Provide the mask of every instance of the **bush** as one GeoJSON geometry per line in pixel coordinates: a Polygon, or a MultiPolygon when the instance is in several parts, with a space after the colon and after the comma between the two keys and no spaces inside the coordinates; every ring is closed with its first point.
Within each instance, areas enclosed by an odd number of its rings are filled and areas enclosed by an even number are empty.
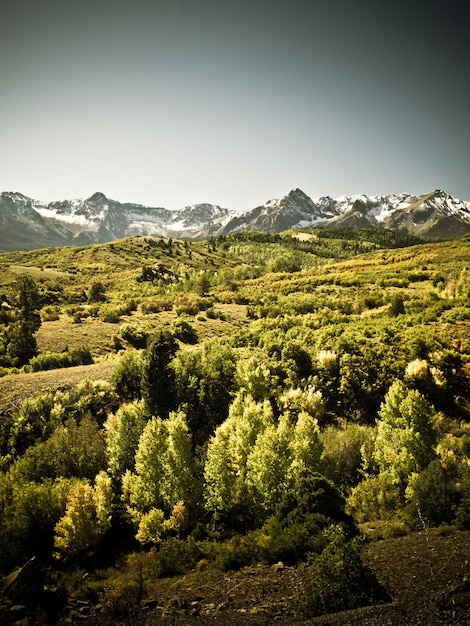
{"type": "Polygon", "coordinates": [[[71,352],[66,351],[59,353],[55,353],[41,354],[30,360],[30,365],[33,372],[64,368],[82,365],[87,365],[93,363],[93,359],[90,350],[87,348],[80,348],[71,352]]]}
{"type": "Polygon", "coordinates": [[[88,302],[105,302],[107,298],[106,297],[106,290],[103,284],[98,281],[92,283],[88,297],[88,302]]]}
{"type": "Polygon", "coordinates": [[[59,320],[60,315],[60,311],[59,307],[50,305],[44,308],[41,312],[42,321],[44,322],[51,321],[55,321],[59,320]]]}
{"type": "Polygon", "coordinates": [[[172,309],[173,305],[172,301],[162,298],[158,299],[154,297],[153,299],[149,299],[142,303],[141,310],[143,314],[158,313],[164,311],[168,311],[172,309]]]}
{"type": "Polygon", "coordinates": [[[416,526],[421,527],[423,519],[429,526],[435,527],[444,523],[449,524],[454,522],[455,508],[459,499],[459,494],[451,473],[446,468],[442,466],[440,460],[436,459],[429,464],[412,483],[408,489],[409,501],[407,511],[416,526]]]}
{"type": "Polygon", "coordinates": [[[143,358],[141,352],[132,350],[125,353],[119,364],[114,371],[112,377],[112,381],[121,400],[126,401],[132,401],[141,398],[141,392],[142,362],[143,358]]]}
{"type": "Polygon", "coordinates": [[[191,324],[187,321],[183,319],[180,319],[175,321],[172,325],[171,329],[174,337],[180,341],[187,344],[196,344],[198,341],[198,336],[195,330],[191,324]]]}
{"type": "Polygon", "coordinates": [[[357,522],[362,522],[390,518],[401,506],[400,490],[390,473],[386,472],[382,472],[377,476],[372,476],[368,477],[353,488],[347,502],[349,510],[357,522]]]}
{"type": "Polygon", "coordinates": [[[121,309],[117,307],[109,306],[105,306],[100,309],[99,317],[101,321],[108,323],[119,323],[122,313],[121,309]]]}
{"type": "Polygon", "coordinates": [[[147,331],[134,325],[130,324],[126,324],[121,327],[119,331],[119,335],[126,341],[136,348],[146,348],[147,340],[149,335],[147,331]]]}
{"type": "Polygon", "coordinates": [[[313,557],[312,569],[313,573],[312,579],[308,584],[301,602],[301,609],[306,619],[329,613],[355,609],[362,606],[391,601],[385,590],[380,584],[371,570],[362,564],[360,551],[361,547],[358,539],[347,539],[342,528],[338,526],[331,526],[325,533],[326,545],[320,555],[313,557]]]}

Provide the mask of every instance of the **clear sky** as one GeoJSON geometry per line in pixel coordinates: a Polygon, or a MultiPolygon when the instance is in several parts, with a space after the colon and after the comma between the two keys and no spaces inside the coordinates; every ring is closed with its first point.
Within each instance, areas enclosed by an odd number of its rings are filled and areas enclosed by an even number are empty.
{"type": "Polygon", "coordinates": [[[420,194],[438,187],[463,200],[470,200],[470,39],[465,0],[362,0],[0,0],[0,191],[18,191],[40,200],[84,198],[99,190],[115,200],[176,209],[199,202],[209,202],[237,210],[247,210],[298,187],[313,198],[324,195],[383,194],[404,192],[420,194]]]}

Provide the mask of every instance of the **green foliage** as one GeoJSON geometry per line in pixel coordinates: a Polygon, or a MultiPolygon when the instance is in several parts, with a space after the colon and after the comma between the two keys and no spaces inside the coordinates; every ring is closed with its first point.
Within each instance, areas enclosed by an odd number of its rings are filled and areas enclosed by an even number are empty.
{"type": "Polygon", "coordinates": [[[127,471],[134,471],[135,467],[135,457],[140,438],[147,422],[147,416],[144,403],[141,401],[135,401],[131,403],[122,404],[116,413],[109,416],[105,425],[108,463],[108,468],[112,476],[119,478],[127,471]]]}
{"type": "Polygon", "coordinates": [[[387,520],[397,513],[402,505],[403,501],[400,487],[397,483],[394,476],[389,471],[384,471],[376,476],[369,476],[352,489],[347,501],[347,509],[358,523],[377,520],[387,520]]]}
{"type": "Polygon", "coordinates": [[[125,353],[118,364],[113,373],[111,379],[116,389],[118,395],[122,402],[128,402],[141,399],[141,386],[143,366],[143,353],[140,351],[130,350],[125,353]]]}
{"type": "Polygon", "coordinates": [[[230,407],[229,416],[216,430],[214,435],[210,440],[207,451],[207,459],[204,470],[205,484],[205,499],[207,508],[218,516],[229,513],[232,509],[247,505],[249,501],[246,482],[247,460],[249,454],[254,445],[259,434],[274,423],[272,409],[268,402],[257,403],[249,396],[238,394],[230,407]]]}
{"type": "Polygon", "coordinates": [[[424,524],[434,527],[443,524],[451,524],[455,518],[455,509],[460,499],[458,489],[451,472],[441,464],[440,459],[434,459],[420,474],[415,476],[408,488],[407,493],[408,504],[406,510],[410,518],[419,529],[424,524]]]}
{"type": "Polygon", "coordinates": [[[91,303],[101,302],[105,302],[107,298],[106,295],[106,289],[101,281],[94,281],[91,285],[88,296],[88,301],[91,303]]]}
{"type": "MultiPolygon", "coordinates": [[[[62,556],[73,561],[98,548],[110,524],[110,496],[117,504],[110,541],[128,550],[130,521],[141,544],[152,547],[154,575],[184,571],[202,558],[227,569],[260,559],[293,563],[336,543],[316,564],[323,587],[311,592],[317,607],[332,576],[334,594],[346,596],[349,533],[353,533],[343,498],[357,521],[400,519],[412,525],[451,523],[467,529],[470,525],[470,481],[467,425],[470,419],[468,314],[469,238],[451,243],[425,244],[402,233],[308,229],[305,242],[295,234],[240,233],[217,241],[186,243],[142,236],[91,248],[37,251],[2,259],[5,295],[0,296],[0,374],[13,373],[12,365],[26,364],[25,371],[76,364],[74,351],[30,356],[67,332],[90,339],[105,328],[98,318],[115,321],[141,308],[114,336],[116,351],[130,344],[108,384],[86,382],[66,390],[39,394],[16,409],[15,398],[5,400],[0,425],[3,472],[0,476],[0,525],[7,541],[0,548],[0,561],[10,566],[35,551],[34,525],[46,557],[53,548],[53,528],[62,517],[57,536],[62,556]],[[43,274],[39,268],[60,268],[61,290],[42,276],[37,287],[28,278],[17,283],[9,264],[43,274]],[[74,498],[85,507],[82,519],[65,510],[67,493],[79,481],[74,498]],[[323,531],[338,522],[348,531],[345,543],[323,531]],[[181,539],[189,535],[220,538],[243,532],[220,544],[181,539]],[[70,318],[56,317],[60,305],[69,301],[70,318]],[[92,297],[93,280],[106,300],[92,297]],[[39,310],[45,325],[36,336],[39,310]],[[84,324],[72,327],[71,318],[84,324]]],[[[138,605],[144,590],[137,577],[110,592],[116,609],[138,605]]],[[[112,342],[105,340],[82,357],[113,351],[112,342]]]]}
{"type": "Polygon", "coordinates": [[[321,472],[344,492],[346,492],[358,484],[363,477],[362,472],[363,459],[362,450],[373,437],[375,432],[371,427],[347,422],[343,427],[334,426],[330,425],[320,433],[320,440],[323,446],[323,451],[320,464],[321,472]]]}
{"type": "Polygon", "coordinates": [[[69,367],[74,367],[80,365],[87,365],[93,363],[93,359],[90,350],[86,348],[81,348],[73,351],[66,351],[59,353],[55,353],[41,354],[31,359],[30,364],[32,371],[41,371],[69,367]]]}
{"type": "Polygon", "coordinates": [[[178,344],[173,335],[167,331],[160,331],[157,337],[150,344],[145,352],[143,361],[141,382],[142,396],[146,404],[148,412],[153,415],[161,417],[168,417],[169,413],[176,408],[175,385],[175,378],[174,371],[171,367],[171,362],[178,349],[178,344]]]}
{"type": "Polygon", "coordinates": [[[244,359],[240,359],[237,364],[237,368],[235,373],[237,385],[239,389],[243,390],[257,401],[262,400],[269,396],[272,378],[270,370],[266,362],[263,362],[260,354],[258,357],[254,356],[244,359]]]}
{"type": "Polygon", "coordinates": [[[121,321],[121,317],[123,313],[121,309],[117,307],[110,305],[106,305],[99,308],[99,316],[101,321],[107,323],[117,324],[121,321]]]}
{"type": "Polygon", "coordinates": [[[75,477],[92,479],[106,464],[104,433],[90,415],[85,415],[78,424],[74,418],[70,417],[64,423],[57,426],[49,438],[44,441],[39,441],[28,448],[24,454],[13,463],[9,470],[12,476],[22,482],[31,481],[39,482],[46,478],[75,477]]]}
{"type": "Polygon", "coordinates": [[[218,425],[224,421],[227,416],[234,388],[234,381],[236,354],[229,345],[217,339],[206,340],[202,347],[194,348],[181,348],[170,365],[174,372],[177,401],[178,406],[186,413],[189,427],[193,435],[193,441],[195,445],[203,445],[218,425]]]}
{"type": "Polygon", "coordinates": [[[175,338],[184,343],[189,344],[196,344],[198,341],[198,337],[197,333],[192,325],[186,320],[181,318],[172,323],[172,333],[175,338]]]}
{"type": "Polygon", "coordinates": [[[36,284],[30,276],[25,274],[17,278],[13,286],[13,298],[17,311],[17,321],[10,323],[4,333],[3,342],[3,350],[6,355],[11,358],[13,365],[23,365],[29,361],[37,352],[37,345],[35,334],[41,325],[41,318],[39,311],[41,306],[39,292],[36,284]]]}
{"type": "Polygon", "coordinates": [[[1,530],[0,553],[0,572],[5,573],[15,565],[24,562],[34,554],[43,559],[48,559],[53,547],[53,531],[55,525],[63,513],[68,492],[71,484],[70,480],[60,479],[56,480],[44,479],[41,483],[31,482],[21,482],[9,475],[0,474],[0,524],[1,530]]]}
{"type": "Polygon", "coordinates": [[[398,295],[392,299],[388,309],[388,313],[390,317],[396,317],[405,313],[404,302],[402,296],[398,295]]]}
{"type": "Polygon", "coordinates": [[[14,418],[11,430],[11,448],[16,455],[20,455],[31,445],[38,441],[47,439],[57,427],[68,419],[73,419],[78,423],[84,416],[91,415],[98,425],[102,425],[106,418],[108,413],[117,409],[117,395],[109,383],[102,381],[92,382],[84,379],[79,385],[67,392],[57,391],[55,394],[48,392],[24,401],[18,413],[14,418]]]}
{"type": "Polygon", "coordinates": [[[419,472],[425,468],[435,456],[434,447],[436,443],[436,433],[432,423],[434,410],[419,392],[407,389],[401,381],[395,381],[388,392],[379,413],[380,419],[377,423],[377,434],[373,456],[378,466],[380,471],[390,471],[399,484],[406,484],[408,477],[414,472],[419,472]]]}
{"type": "Polygon", "coordinates": [[[123,324],[119,330],[119,334],[125,341],[129,342],[131,346],[138,349],[142,349],[146,347],[148,338],[149,336],[148,332],[144,329],[138,326],[130,324],[123,324]]]}
{"type": "Polygon", "coordinates": [[[165,514],[169,515],[177,503],[181,501],[190,506],[198,500],[198,490],[194,477],[194,467],[191,448],[191,437],[186,422],[185,416],[181,413],[171,413],[167,420],[152,417],[145,426],[140,438],[135,458],[135,473],[129,473],[125,478],[124,492],[128,502],[130,512],[138,527],[138,539],[146,543],[153,532],[156,542],[164,529],[163,523],[165,514]]]}
{"type": "Polygon", "coordinates": [[[287,414],[282,415],[277,425],[271,425],[259,434],[248,456],[246,464],[247,483],[254,505],[263,510],[263,516],[273,512],[295,487],[300,475],[306,471],[315,471],[318,467],[322,449],[319,437],[317,425],[313,418],[304,412],[300,412],[296,420],[292,422],[291,417],[287,414]]]}
{"type": "Polygon", "coordinates": [[[50,414],[55,406],[55,399],[53,393],[47,392],[34,397],[25,399],[17,415],[14,420],[11,431],[11,447],[16,454],[22,454],[28,446],[33,445],[39,439],[46,439],[52,432],[55,427],[60,421],[50,414]]]}
{"type": "Polygon", "coordinates": [[[105,472],[96,476],[94,488],[86,482],[78,482],[70,488],[64,514],[55,526],[54,544],[57,551],[56,556],[60,558],[74,558],[86,555],[96,550],[105,533],[110,528],[112,491],[110,479],[106,477],[105,472]]]}
{"type": "Polygon", "coordinates": [[[359,607],[389,601],[388,595],[379,583],[371,570],[362,564],[360,551],[361,547],[358,539],[351,539],[346,536],[343,529],[339,526],[332,526],[324,532],[325,546],[321,554],[312,558],[312,577],[304,594],[301,605],[302,612],[307,619],[320,615],[355,609],[359,607]]]}

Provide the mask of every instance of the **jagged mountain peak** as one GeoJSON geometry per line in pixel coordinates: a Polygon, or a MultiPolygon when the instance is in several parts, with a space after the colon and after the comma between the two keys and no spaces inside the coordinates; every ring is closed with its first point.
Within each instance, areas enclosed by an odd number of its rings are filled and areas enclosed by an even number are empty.
{"type": "Polygon", "coordinates": [[[94,193],[88,198],[87,197],[87,202],[94,203],[104,202],[108,202],[109,200],[104,193],[98,191],[94,193]]]}
{"type": "Polygon", "coordinates": [[[18,192],[6,191],[5,191],[0,194],[1,199],[6,199],[12,201],[30,202],[31,200],[32,199],[18,192]]]}
{"type": "Polygon", "coordinates": [[[281,232],[289,229],[317,226],[368,228],[381,227],[406,230],[414,234],[451,238],[470,232],[470,202],[464,202],[439,189],[418,196],[405,193],[377,196],[358,195],[335,198],[326,195],[314,200],[299,188],[295,188],[282,198],[269,200],[264,204],[242,213],[207,203],[190,205],[176,211],[111,200],[103,192],[96,192],[84,200],[66,200],[48,203],[32,199],[17,192],[4,192],[0,194],[0,250],[29,249],[48,246],[79,245],[103,242],[134,235],[147,235],[191,239],[205,239],[212,236],[225,235],[242,230],[257,230],[267,232],[281,232]]]}

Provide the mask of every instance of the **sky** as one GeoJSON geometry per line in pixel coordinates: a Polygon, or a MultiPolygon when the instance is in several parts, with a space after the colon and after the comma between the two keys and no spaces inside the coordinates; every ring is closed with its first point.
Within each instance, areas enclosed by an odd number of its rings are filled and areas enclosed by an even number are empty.
{"type": "Polygon", "coordinates": [[[0,191],[16,191],[42,201],[85,198],[98,191],[115,200],[176,209],[204,201],[243,212],[299,187],[312,198],[362,194],[373,195],[405,192],[418,195],[439,188],[463,200],[470,200],[470,41],[465,0],[386,0],[235,0],[0,0],[0,191]]]}

